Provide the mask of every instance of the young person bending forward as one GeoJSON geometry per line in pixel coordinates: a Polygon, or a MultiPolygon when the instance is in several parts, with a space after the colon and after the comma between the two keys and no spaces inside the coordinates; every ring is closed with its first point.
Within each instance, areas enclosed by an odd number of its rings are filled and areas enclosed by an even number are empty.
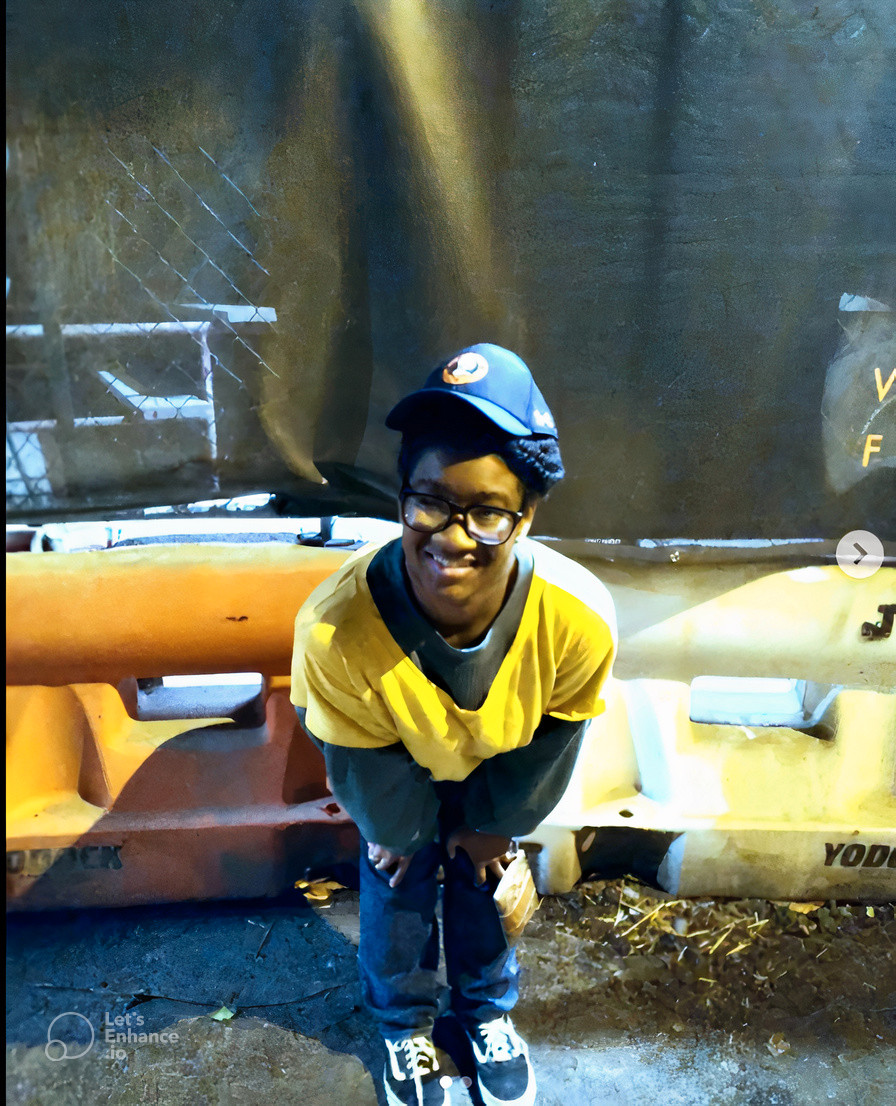
{"type": "Polygon", "coordinates": [[[601,693],[615,654],[615,617],[607,591],[586,569],[526,537],[539,501],[564,474],[553,419],[525,364],[513,352],[480,343],[441,365],[388,415],[387,425],[403,432],[400,456],[402,537],[376,549],[361,551],[313,593],[297,616],[291,695],[304,726],[323,750],[332,790],[362,832],[360,970],[364,997],[385,1039],[388,1057],[383,1081],[392,1106],[446,1106],[432,1034],[436,1017],[453,1014],[469,1036],[485,1106],[533,1106],[536,1088],[527,1048],[507,1016],[518,998],[518,968],[492,897],[511,839],[531,832],[558,802],[569,780],[587,721],[604,709],[601,693]],[[439,937],[436,915],[438,870],[443,872],[443,939],[448,988],[438,985],[439,937]]]}

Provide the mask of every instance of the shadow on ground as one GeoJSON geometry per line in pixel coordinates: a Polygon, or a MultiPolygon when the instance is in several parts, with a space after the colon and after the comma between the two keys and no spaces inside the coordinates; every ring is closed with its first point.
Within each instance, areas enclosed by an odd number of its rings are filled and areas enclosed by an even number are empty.
{"type": "MultiPolygon", "coordinates": [[[[165,1054],[183,1064],[183,1050],[252,1048],[245,1027],[252,1018],[279,1039],[281,1049],[290,1034],[358,1058],[366,1069],[381,1070],[382,1046],[361,1006],[354,946],[324,921],[299,894],[277,901],[173,905],[13,916],[8,919],[7,1044],[39,1050],[40,1066],[64,1083],[73,1079],[77,1054],[93,1042],[89,1055],[114,1066],[117,1059],[143,1054],[147,1042],[157,1059],[165,1054]],[[54,1051],[67,1048],[73,1059],[57,1061],[45,1051],[49,1035],[61,1042],[54,1051]],[[226,1006],[235,1016],[219,1022],[207,1017],[226,1006]],[[170,1043],[170,1033],[177,1031],[180,1045],[170,1043]]],[[[11,1101],[25,1101],[13,1085],[11,1101]]]]}

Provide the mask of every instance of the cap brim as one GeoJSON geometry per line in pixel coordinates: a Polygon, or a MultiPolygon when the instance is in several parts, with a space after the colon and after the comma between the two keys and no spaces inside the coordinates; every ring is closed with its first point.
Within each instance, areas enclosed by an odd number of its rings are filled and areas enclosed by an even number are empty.
{"type": "Polygon", "coordinates": [[[415,417],[423,406],[432,406],[433,401],[459,401],[475,408],[491,422],[509,434],[519,437],[532,437],[534,433],[524,423],[491,401],[480,397],[437,388],[424,388],[404,398],[390,411],[384,423],[390,429],[405,431],[413,422],[415,417]]]}

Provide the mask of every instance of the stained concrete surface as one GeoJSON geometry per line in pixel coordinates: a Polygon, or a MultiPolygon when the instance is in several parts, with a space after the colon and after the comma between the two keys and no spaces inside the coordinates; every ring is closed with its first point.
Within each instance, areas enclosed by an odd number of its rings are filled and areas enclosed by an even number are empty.
{"type": "MultiPolygon", "coordinates": [[[[545,900],[519,944],[526,984],[514,1020],[529,1041],[539,1081],[539,1106],[637,1106],[653,1100],[676,1106],[888,1106],[896,1100],[896,924],[892,906],[823,905],[807,913],[760,901],[671,905],[630,882],[585,883],[569,895],[545,900]]],[[[273,903],[219,903],[11,917],[8,924],[7,1101],[24,1106],[62,1106],[85,1102],[189,1104],[270,1103],[353,1106],[381,1103],[382,1048],[360,1004],[355,958],[357,895],[345,889],[314,909],[298,896],[273,903]],[[48,1028],[61,1013],[51,1035],[65,1043],[71,1059],[48,1059],[48,1028]],[[129,1028],[136,1037],[118,1044],[106,1036],[129,1028]],[[234,1016],[220,1022],[210,1016],[226,1004],[234,1016]],[[139,1040],[139,1034],[169,1034],[160,1040],[139,1040]]],[[[479,1106],[462,1081],[469,1073],[461,1055],[459,1069],[444,1055],[453,1106],[479,1106]]],[[[438,1040],[453,1044],[447,1022],[438,1040]]]]}

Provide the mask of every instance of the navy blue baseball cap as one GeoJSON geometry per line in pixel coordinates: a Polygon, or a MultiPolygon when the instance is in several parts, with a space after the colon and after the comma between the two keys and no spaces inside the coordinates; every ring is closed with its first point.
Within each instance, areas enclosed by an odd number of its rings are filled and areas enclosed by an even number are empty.
{"type": "Polygon", "coordinates": [[[436,399],[452,396],[474,407],[500,428],[516,437],[558,436],[553,417],[525,362],[513,352],[494,344],[480,343],[466,348],[438,366],[429,376],[421,388],[402,399],[390,412],[386,419],[387,428],[403,431],[412,426],[421,409],[436,399]]]}

